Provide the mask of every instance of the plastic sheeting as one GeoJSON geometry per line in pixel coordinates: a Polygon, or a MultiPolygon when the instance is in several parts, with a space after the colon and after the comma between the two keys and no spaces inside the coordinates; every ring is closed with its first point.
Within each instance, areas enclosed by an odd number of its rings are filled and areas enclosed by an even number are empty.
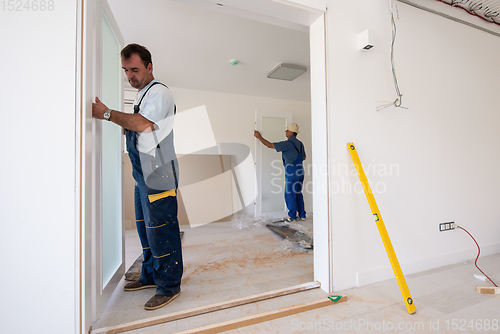
{"type": "Polygon", "coordinates": [[[244,230],[254,228],[264,228],[267,226],[284,228],[283,230],[288,232],[286,237],[281,234],[284,238],[276,251],[283,252],[299,252],[312,254],[313,244],[313,235],[312,214],[304,221],[287,222],[283,220],[278,220],[270,216],[253,217],[246,215],[238,214],[233,216],[232,221],[232,226],[239,230],[244,230]]]}

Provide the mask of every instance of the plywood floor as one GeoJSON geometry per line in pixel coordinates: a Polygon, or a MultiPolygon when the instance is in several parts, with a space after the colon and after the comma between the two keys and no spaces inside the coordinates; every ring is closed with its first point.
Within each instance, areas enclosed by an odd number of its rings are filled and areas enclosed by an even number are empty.
{"type": "MultiPolygon", "coordinates": [[[[124,293],[123,288],[126,282],[122,280],[98,320],[93,324],[93,328],[101,328],[202,306],[314,281],[313,280],[313,253],[294,252],[290,250],[280,237],[265,227],[255,227],[243,229],[236,228],[232,221],[220,223],[214,223],[192,229],[184,227],[182,229],[185,233],[182,241],[185,270],[182,281],[182,293],[174,302],[160,309],[153,311],[144,310],[143,305],[154,293],[154,289],[148,289],[124,293]]],[[[136,231],[129,230],[126,234],[126,268],[130,266],[141,253],[141,249],[136,231]]],[[[302,224],[312,226],[312,221],[307,221],[302,224]]]]}
{"type": "MultiPolygon", "coordinates": [[[[474,286],[491,286],[491,284],[476,279],[473,275],[478,272],[472,260],[405,276],[416,306],[417,312],[412,315],[408,314],[395,279],[388,280],[357,288],[336,292],[347,296],[347,302],[326,307],[224,332],[228,334],[244,334],[267,333],[279,334],[304,333],[312,334],[333,333],[399,333],[403,334],[412,333],[419,334],[426,333],[465,334],[500,333],[500,295],[492,295],[480,294],[475,291],[474,286]]],[[[130,331],[131,334],[173,333],[196,327],[245,316],[325,297],[326,293],[318,289],[287,295],[286,299],[268,300],[227,310],[215,312],[199,317],[190,318],[130,331]]],[[[479,258],[479,265],[496,283],[500,282],[500,253],[479,258]]]]}

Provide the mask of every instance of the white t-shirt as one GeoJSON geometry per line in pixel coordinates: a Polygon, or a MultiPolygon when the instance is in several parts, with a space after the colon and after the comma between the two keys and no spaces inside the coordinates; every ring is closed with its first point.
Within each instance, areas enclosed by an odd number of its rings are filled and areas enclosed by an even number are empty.
{"type": "Polygon", "coordinates": [[[137,133],[137,148],[139,152],[154,155],[154,150],[159,142],[160,142],[171,133],[174,125],[174,100],[170,90],[161,84],[156,84],[148,90],[149,87],[155,82],[160,82],[155,79],[140,91],[138,93],[133,105],[137,105],[146,91],[147,92],[140,106],[139,114],[155,124],[155,131],[147,133],[137,133]],[[156,136],[156,140],[153,134],[153,132],[156,136]]]}

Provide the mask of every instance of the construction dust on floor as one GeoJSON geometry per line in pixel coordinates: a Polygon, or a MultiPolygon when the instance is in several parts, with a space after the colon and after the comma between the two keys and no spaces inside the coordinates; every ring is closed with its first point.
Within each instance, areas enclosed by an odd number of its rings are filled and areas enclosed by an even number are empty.
{"type": "MultiPolygon", "coordinates": [[[[272,221],[255,221],[247,217],[242,220],[233,219],[229,221],[209,224],[195,228],[183,228],[184,234],[182,240],[185,271],[181,283],[182,294],[172,303],[160,309],[153,311],[144,310],[143,305],[152,296],[148,289],[125,293],[122,288],[126,281],[122,279],[99,318],[93,325],[94,329],[106,327],[203,306],[308,283],[314,281],[313,268],[313,258],[310,248],[308,253],[292,247],[292,243],[271,231],[266,225],[272,221]]],[[[132,263],[143,252],[136,231],[128,230],[126,234],[126,245],[127,263],[132,263]]],[[[290,225],[294,230],[305,232],[312,224],[312,219],[307,219],[301,228],[290,225]]]]}

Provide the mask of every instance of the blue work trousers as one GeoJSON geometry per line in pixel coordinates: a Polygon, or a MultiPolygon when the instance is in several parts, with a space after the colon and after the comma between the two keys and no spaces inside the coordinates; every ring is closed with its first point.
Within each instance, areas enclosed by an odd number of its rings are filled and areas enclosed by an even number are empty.
{"type": "Polygon", "coordinates": [[[142,265],[141,275],[138,280],[143,283],[157,285],[156,294],[167,296],[172,296],[179,290],[183,271],[182,253],[179,224],[177,219],[178,207],[176,189],[166,191],[149,188],[146,184],[142,170],[140,154],[136,147],[136,132],[126,130],[127,148],[133,169],[133,176],[136,181],[134,197],[135,203],[136,224],[138,233],[143,250],[144,259],[142,265]]]}
{"type": "Polygon", "coordinates": [[[151,202],[149,196],[147,187],[138,183],[135,188],[135,203],[136,223],[137,229],[142,247],[144,260],[142,264],[142,269],[139,281],[146,284],[154,284],[158,287],[156,293],[161,295],[170,296],[176,293],[180,286],[183,269],[180,234],[179,225],[177,219],[178,204],[176,196],[170,196],[151,202]]]}
{"type": "MultiPolygon", "coordinates": [[[[297,219],[297,215],[301,218],[306,218],[306,212],[304,206],[303,193],[302,195],[304,176],[304,172],[302,164],[298,164],[294,163],[285,167],[285,193],[284,195],[289,217],[293,220],[297,219]]],[[[299,158],[302,159],[302,156],[299,158]]]]}

